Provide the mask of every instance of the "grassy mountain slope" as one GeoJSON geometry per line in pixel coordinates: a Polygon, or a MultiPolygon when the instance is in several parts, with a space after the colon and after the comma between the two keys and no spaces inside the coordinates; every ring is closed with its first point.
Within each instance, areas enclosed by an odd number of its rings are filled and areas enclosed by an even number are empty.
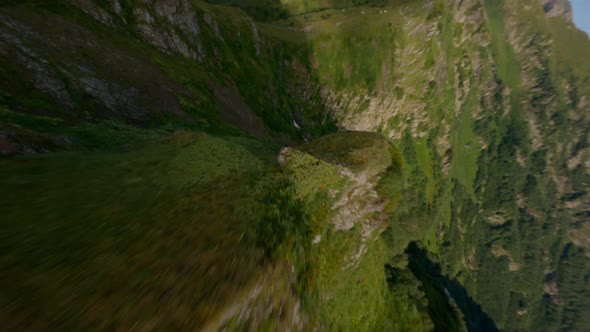
{"type": "Polygon", "coordinates": [[[368,7],[321,11],[289,19],[284,23],[305,30],[312,46],[317,71],[326,91],[327,105],[345,128],[379,131],[392,138],[400,148],[409,167],[406,193],[411,199],[393,216],[392,231],[402,242],[417,238],[442,262],[445,273],[461,282],[501,329],[586,329],[587,323],[582,313],[587,305],[584,295],[573,295],[568,290],[575,289],[582,294],[587,292],[583,279],[588,273],[584,209],[588,171],[584,165],[586,137],[588,85],[587,80],[588,39],[562,18],[547,17],[536,1],[521,2],[473,1],[451,2],[435,1],[428,4],[391,2],[392,7],[368,7]],[[570,256],[577,262],[568,268],[558,263],[570,256]],[[566,303],[560,292],[568,292],[566,303]]]}
{"type": "Polygon", "coordinates": [[[136,0],[95,1],[80,0],[71,2],[13,1],[0,4],[0,140],[2,185],[3,280],[0,316],[9,329],[205,329],[258,330],[262,329],[393,330],[457,330],[485,328],[508,330],[588,330],[589,225],[588,221],[590,57],[590,41],[564,18],[546,14],[540,0],[366,1],[215,1],[169,0],[153,3],[136,0]]]}

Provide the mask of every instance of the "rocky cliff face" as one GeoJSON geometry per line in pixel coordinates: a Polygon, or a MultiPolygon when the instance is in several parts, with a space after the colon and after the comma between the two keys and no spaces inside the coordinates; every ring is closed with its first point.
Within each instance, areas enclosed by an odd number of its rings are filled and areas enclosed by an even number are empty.
{"type": "MultiPolygon", "coordinates": [[[[244,9],[189,0],[149,1],[79,1],[66,5],[13,4],[0,7],[1,106],[19,114],[41,114],[76,124],[111,119],[142,126],[184,126],[218,135],[250,134],[256,137],[285,142],[312,140],[337,129],[378,132],[399,148],[403,162],[398,170],[399,180],[386,177],[391,168],[385,142],[372,136],[349,135],[351,146],[329,137],[297,150],[285,149],[280,156],[283,170],[295,183],[295,195],[314,208],[330,206],[322,219],[330,230],[312,227],[311,253],[320,258],[291,273],[288,264],[268,268],[285,281],[278,287],[263,292],[259,282],[245,300],[227,308],[213,326],[248,326],[255,329],[286,307],[290,313],[284,323],[304,328],[315,324],[334,329],[354,326],[361,329],[417,327],[429,329],[442,322],[427,309],[438,295],[447,303],[444,290],[424,295],[417,285],[428,283],[416,269],[410,269],[404,249],[413,241],[425,248],[451,284],[464,287],[445,312],[454,318],[464,316],[469,328],[476,326],[464,305],[474,302],[503,330],[586,330],[590,325],[588,318],[589,233],[590,129],[590,44],[584,34],[572,27],[569,1],[545,0],[429,0],[410,2],[369,1],[281,2],[249,1],[236,5],[244,9]],[[289,287],[310,295],[308,307],[299,312],[300,300],[290,301],[289,287]],[[313,285],[335,285],[331,291],[317,291],[313,285]],[[385,263],[387,274],[369,277],[363,270],[379,275],[385,263]],[[338,250],[347,254],[331,263],[338,250]],[[303,279],[307,284],[305,292],[297,287],[303,279]],[[365,164],[366,153],[376,164],[365,164]],[[280,293],[282,301],[273,301],[274,293],[280,293]],[[371,303],[366,307],[354,307],[353,303],[371,303]],[[347,151],[345,159],[333,149],[347,151]],[[383,325],[388,314],[393,325],[383,325]],[[249,302],[258,309],[248,311],[249,302]]],[[[11,112],[0,138],[0,147],[9,146],[10,153],[33,152],[75,149],[86,142],[74,136],[37,126],[17,130],[11,112]]],[[[231,1],[212,1],[232,6],[231,1]]]]}

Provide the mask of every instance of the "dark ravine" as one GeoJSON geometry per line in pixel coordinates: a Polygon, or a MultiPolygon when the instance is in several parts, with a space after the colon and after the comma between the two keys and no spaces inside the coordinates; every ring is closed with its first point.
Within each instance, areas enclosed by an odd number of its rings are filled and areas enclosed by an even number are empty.
{"type": "Polygon", "coordinates": [[[444,331],[590,331],[590,150],[590,40],[571,23],[571,7],[568,0],[317,0],[210,0],[86,0],[52,1],[3,1],[0,5],[0,164],[1,266],[0,320],[8,330],[268,330],[444,331]]]}
{"type": "Polygon", "coordinates": [[[429,259],[428,254],[425,250],[419,247],[417,243],[412,242],[405,251],[409,256],[409,267],[412,272],[422,283],[426,289],[426,295],[429,299],[429,303],[444,303],[445,298],[449,303],[446,309],[446,315],[441,315],[439,308],[429,308],[429,314],[435,325],[436,331],[448,331],[453,329],[449,324],[450,319],[455,313],[453,308],[450,303],[454,303],[461,312],[465,324],[468,331],[478,331],[493,332],[498,330],[494,322],[468,294],[465,288],[456,280],[452,280],[441,274],[441,270],[440,266],[429,259]]]}

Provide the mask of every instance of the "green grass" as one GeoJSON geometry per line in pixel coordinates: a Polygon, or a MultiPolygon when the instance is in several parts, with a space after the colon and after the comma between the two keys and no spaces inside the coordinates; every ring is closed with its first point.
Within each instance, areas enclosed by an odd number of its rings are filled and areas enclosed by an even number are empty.
{"type": "Polygon", "coordinates": [[[436,184],[434,179],[433,168],[431,157],[431,151],[425,141],[418,141],[416,144],[417,161],[419,166],[424,173],[427,179],[425,198],[428,203],[431,205],[435,194],[436,184]]]}
{"type": "Polygon", "coordinates": [[[178,134],[162,143],[124,153],[108,152],[73,152],[0,160],[1,171],[12,176],[3,178],[0,187],[2,198],[2,234],[9,235],[3,238],[2,266],[6,267],[3,277],[2,319],[8,329],[79,329],[117,327],[129,329],[138,324],[155,324],[161,327],[197,327],[221,309],[224,301],[247,289],[260,272],[262,248],[255,245],[256,235],[252,228],[262,211],[244,210],[244,206],[254,206],[256,198],[251,185],[244,186],[254,174],[260,174],[262,163],[240,146],[202,135],[178,134]],[[188,312],[194,317],[188,323],[185,318],[188,312]]]}
{"type": "MultiPolygon", "coordinates": [[[[335,233],[333,237],[347,237],[343,245],[325,249],[320,253],[324,258],[324,264],[320,268],[317,286],[321,295],[319,310],[321,321],[325,323],[326,328],[332,330],[361,330],[366,331],[374,329],[385,321],[400,319],[408,319],[405,317],[386,316],[389,304],[389,293],[383,269],[383,264],[386,259],[386,244],[382,241],[370,241],[366,252],[359,266],[341,270],[346,263],[347,254],[340,257],[336,253],[347,253],[352,254],[352,249],[358,246],[359,235],[335,233]]],[[[338,239],[326,238],[327,243],[338,243],[338,239]]]]}
{"type": "Polygon", "coordinates": [[[347,167],[355,171],[384,169],[390,165],[391,161],[389,146],[390,143],[382,136],[376,133],[362,132],[346,132],[328,135],[301,147],[302,150],[330,163],[347,167]]]}
{"type": "MultiPolygon", "coordinates": [[[[457,118],[456,130],[454,137],[454,141],[453,158],[451,174],[455,178],[469,191],[472,198],[475,198],[475,193],[473,188],[473,184],[478,170],[478,157],[481,149],[481,145],[477,137],[474,133],[473,126],[473,119],[471,114],[468,110],[473,107],[473,103],[467,103],[464,108],[463,112],[457,118]]],[[[472,100],[472,96],[467,98],[472,100]]]]}
{"type": "Polygon", "coordinates": [[[246,149],[236,144],[229,143],[222,139],[208,136],[197,140],[198,144],[193,144],[186,147],[170,161],[171,167],[169,172],[169,176],[165,178],[165,183],[172,183],[182,186],[206,186],[211,183],[225,177],[239,177],[249,172],[261,172],[263,167],[263,163],[246,149]]]}
{"type": "Polygon", "coordinates": [[[503,80],[506,85],[512,88],[515,93],[518,93],[521,84],[520,71],[520,64],[517,60],[513,50],[510,44],[506,42],[507,34],[505,30],[504,1],[485,0],[484,3],[488,19],[486,21],[492,43],[492,53],[496,63],[498,76],[503,80]]]}
{"type": "Polygon", "coordinates": [[[293,181],[298,195],[305,198],[313,197],[317,193],[321,191],[326,191],[330,189],[335,190],[341,190],[345,181],[338,172],[337,166],[318,159],[309,154],[297,150],[289,151],[289,156],[285,166],[285,171],[293,181]]]}

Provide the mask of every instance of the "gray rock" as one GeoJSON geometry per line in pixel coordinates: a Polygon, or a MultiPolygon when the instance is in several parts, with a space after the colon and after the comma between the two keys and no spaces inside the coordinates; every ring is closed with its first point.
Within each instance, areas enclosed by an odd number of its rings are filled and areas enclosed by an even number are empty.
{"type": "Polygon", "coordinates": [[[261,41],[257,28],[256,24],[253,22],[251,22],[251,26],[254,38],[255,44],[256,54],[257,56],[260,55],[261,51],[260,46],[261,41]]]}
{"type": "Polygon", "coordinates": [[[223,41],[224,39],[220,32],[219,26],[218,25],[214,18],[210,15],[206,13],[204,15],[204,19],[205,21],[213,31],[216,37],[219,39],[223,41]]]}
{"type": "MultiPolygon", "coordinates": [[[[74,103],[68,91],[66,86],[55,69],[50,67],[47,61],[41,56],[26,45],[17,35],[23,35],[28,32],[21,29],[17,31],[11,31],[7,28],[0,26],[0,48],[3,54],[9,54],[9,49],[12,50],[17,61],[32,74],[33,78],[32,83],[35,88],[51,96],[63,107],[70,109],[74,109],[74,103]]],[[[13,24],[9,26],[14,29],[18,29],[19,25],[13,24]]],[[[8,18],[5,18],[4,23],[8,22],[8,18]]]]}
{"type": "Polygon", "coordinates": [[[281,165],[284,165],[287,160],[291,155],[291,149],[288,147],[283,147],[280,151],[280,152],[277,158],[277,162],[281,165]]]}
{"type": "Polygon", "coordinates": [[[117,15],[121,15],[122,13],[122,8],[118,0],[113,0],[113,9],[117,15]]]}
{"type": "Polygon", "coordinates": [[[83,92],[97,101],[110,111],[116,113],[125,113],[127,117],[140,117],[141,113],[142,113],[138,106],[139,91],[135,88],[125,88],[115,83],[106,81],[93,77],[82,77],[84,78],[75,79],[74,81],[83,92]]]}
{"type": "Polygon", "coordinates": [[[145,7],[135,8],[134,12],[138,25],[138,31],[143,39],[155,47],[162,52],[171,54],[176,53],[193,60],[204,61],[204,52],[201,40],[200,41],[201,30],[196,12],[190,3],[185,0],[169,0],[159,1],[155,3],[143,0],[145,7]]]}
{"type": "Polygon", "coordinates": [[[550,17],[562,17],[571,22],[573,18],[573,14],[571,5],[569,0],[541,0],[545,13],[550,17]]]}
{"type": "Polygon", "coordinates": [[[110,26],[114,26],[115,22],[114,17],[112,16],[105,10],[90,0],[76,0],[72,3],[79,8],[88,15],[100,22],[106,25],[110,26]]]}

